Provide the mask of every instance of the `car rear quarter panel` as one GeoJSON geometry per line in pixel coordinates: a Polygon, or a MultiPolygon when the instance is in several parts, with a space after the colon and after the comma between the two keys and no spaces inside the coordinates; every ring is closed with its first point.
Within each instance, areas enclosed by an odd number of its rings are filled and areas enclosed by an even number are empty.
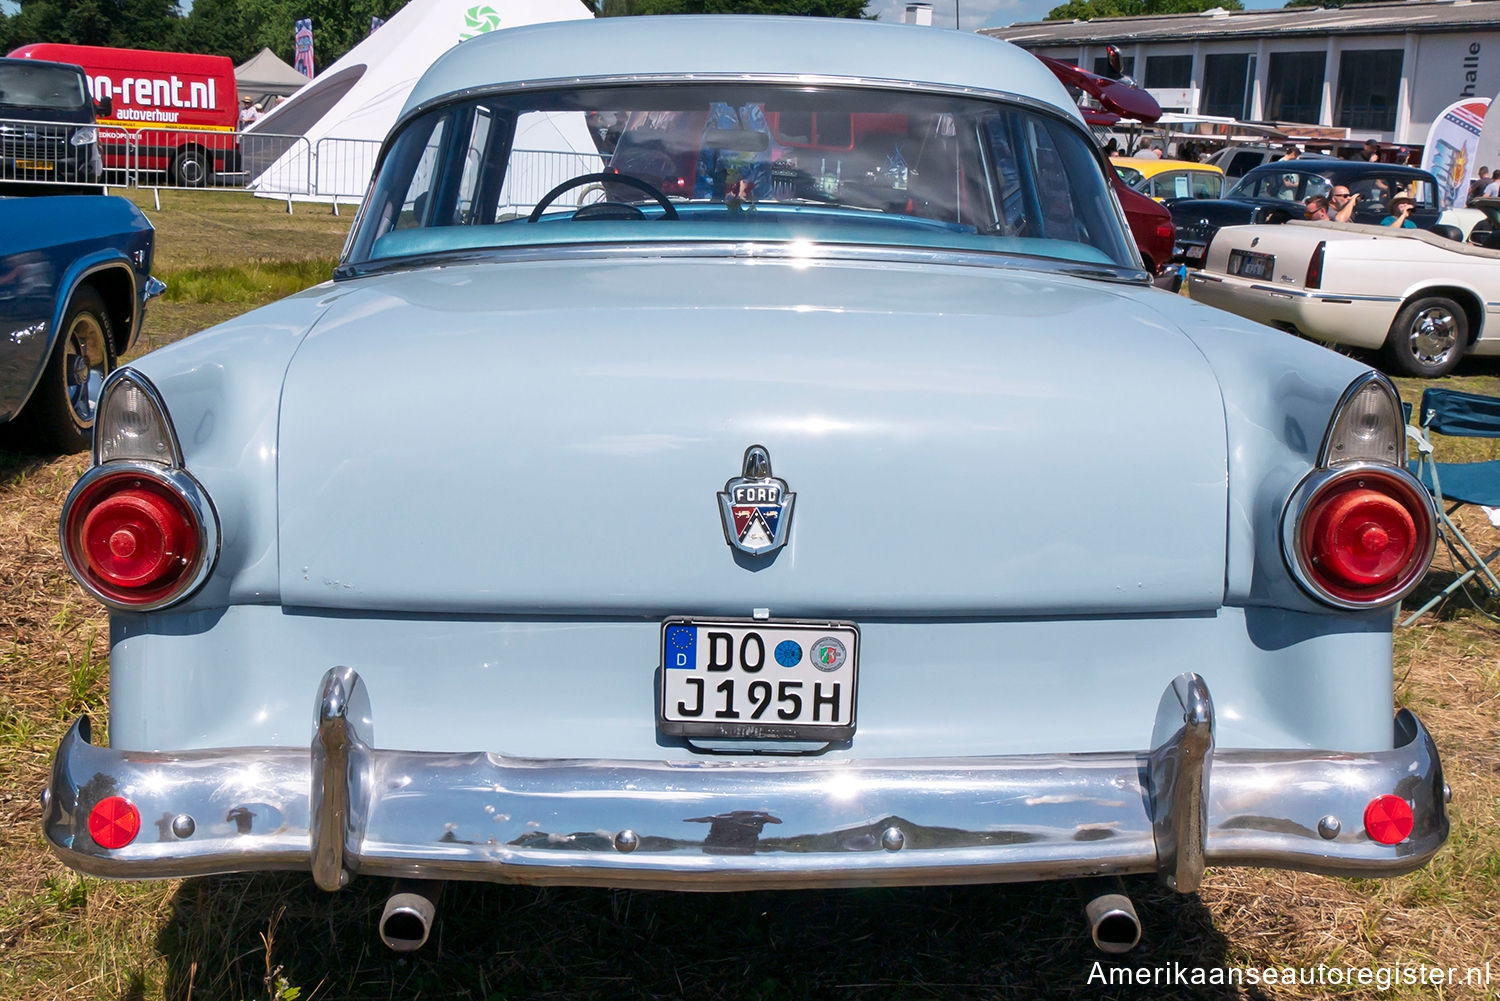
{"type": "Polygon", "coordinates": [[[143,356],[131,365],[155,383],[167,406],[190,471],[206,489],[221,522],[221,546],[216,570],[192,601],[196,605],[214,607],[277,601],[276,467],[280,396],[286,369],[302,340],[329,303],[347,293],[329,282],[143,356]]]}

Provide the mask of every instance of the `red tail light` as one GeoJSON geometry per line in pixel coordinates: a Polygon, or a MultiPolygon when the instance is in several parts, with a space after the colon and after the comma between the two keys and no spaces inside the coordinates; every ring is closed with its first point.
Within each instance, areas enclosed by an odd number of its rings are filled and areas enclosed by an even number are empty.
{"type": "Polygon", "coordinates": [[[1417,485],[1395,469],[1364,467],[1340,470],[1330,474],[1311,491],[1295,516],[1292,557],[1297,575],[1315,594],[1340,606],[1355,608],[1385,604],[1402,596],[1425,571],[1431,555],[1433,526],[1432,507],[1417,485]]]}
{"type": "Polygon", "coordinates": [[[1169,241],[1175,239],[1176,232],[1176,228],[1174,224],[1170,222],[1162,222],[1157,225],[1156,233],[1158,238],[1169,241]]]}
{"type": "Polygon", "coordinates": [[[61,534],[65,559],[80,582],[103,601],[121,608],[157,608],[181,597],[201,580],[200,573],[208,556],[208,539],[200,509],[171,476],[121,463],[120,468],[97,467],[95,474],[82,480],[65,505],[61,534]]]}
{"type": "Polygon", "coordinates": [[[1313,289],[1321,288],[1321,283],[1326,242],[1319,242],[1316,247],[1309,261],[1304,284],[1306,288],[1313,289]]]}

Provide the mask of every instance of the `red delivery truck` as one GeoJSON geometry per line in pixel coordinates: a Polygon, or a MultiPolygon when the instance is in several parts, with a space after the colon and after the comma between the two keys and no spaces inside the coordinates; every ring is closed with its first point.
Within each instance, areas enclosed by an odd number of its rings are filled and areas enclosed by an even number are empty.
{"type": "Polygon", "coordinates": [[[240,156],[237,132],[238,100],[232,60],[221,56],[39,42],[16,49],[10,56],[74,64],[83,67],[94,101],[112,98],[112,113],[99,119],[100,150],[105,170],[123,173],[132,163],[142,173],[162,173],[170,184],[194,187],[239,182],[240,156]]]}

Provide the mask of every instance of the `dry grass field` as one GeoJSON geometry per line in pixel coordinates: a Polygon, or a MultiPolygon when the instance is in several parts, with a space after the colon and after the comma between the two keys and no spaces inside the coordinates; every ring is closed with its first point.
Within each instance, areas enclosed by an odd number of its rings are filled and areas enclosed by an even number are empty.
{"type": "MultiPolygon", "coordinates": [[[[1144,879],[1129,882],[1146,927],[1143,946],[1120,960],[1098,956],[1087,943],[1074,890],[1065,885],[709,895],[472,885],[450,885],[431,944],[404,958],[380,945],[374,925],[389,885],[365,878],[336,896],[321,893],[303,876],[267,874],[133,885],[82,877],[63,867],[43,846],[38,799],[52,752],[68,723],[80,713],[106,718],[108,632],[105,614],[73,585],[60,563],[55,526],[61,500],[86,463],[82,457],[44,459],[0,454],[0,999],[264,1001],[415,998],[456,999],[692,998],[697,999],[1143,998],[1500,997],[1500,626],[1458,600],[1396,636],[1396,696],[1423,716],[1439,744],[1453,791],[1451,840],[1432,866],[1394,881],[1362,881],[1249,870],[1210,870],[1202,893],[1179,897],[1144,879]],[[1334,983],[1248,986],[1110,986],[1099,981],[1106,971],[1315,969],[1369,970],[1372,978],[1422,967],[1489,968],[1489,984],[1360,986],[1334,983]]],[[[350,218],[229,195],[167,193],[158,213],[158,269],[174,290],[152,308],[143,347],[159,346],[327,275],[350,218]]],[[[1500,365],[1469,363],[1445,384],[1500,396],[1500,365]]],[[[1496,546],[1500,533],[1468,518],[1477,535],[1496,546]]],[[[1402,392],[1414,402],[1422,386],[1404,382],[1402,392]]]]}

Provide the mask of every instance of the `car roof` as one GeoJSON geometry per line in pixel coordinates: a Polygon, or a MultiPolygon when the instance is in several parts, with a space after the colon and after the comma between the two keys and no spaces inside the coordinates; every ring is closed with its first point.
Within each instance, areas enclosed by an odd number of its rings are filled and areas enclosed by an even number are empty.
{"type": "Polygon", "coordinates": [[[1185,160],[1144,158],[1139,158],[1124,156],[1114,156],[1110,158],[1112,164],[1133,169],[1148,178],[1167,171],[1178,170],[1198,171],[1220,175],[1224,174],[1222,169],[1211,164],[1185,160]]]}
{"type": "Polygon", "coordinates": [[[27,58],[0,57],[0,65],[51,66],[58,66],[77,71],[81,74],[85,73],[82,67],[73,63],[27,58]]]}
{"type": "Polygon", "coordinates": [[[1038,59],[1012,44],[978,34],[840,18],[822,18],[678,15],[657,17],[617,17],[556,22],[496,30],[464,41],[449,50],[427,70],[410,94],[401,118],[423,106],[469,89],[499,89],[524,81],[700,75],[722,78],[730,75],[799,77],[813,84],[824,78],[904,81],[1015,94],[1037,100],[1081,121],[1077,107],[1061,83],[1038,59]]]}
{"type": "Polygon", "coordinates": [[[1271,173],[1298,172],[1321,175],[1337,175],[1341,177],[1354,177],[1375,173],[1408,177],[1414,180],[1433,180],[1432,174],[1425,170],[1407,165],[1346,160],[1331,158],[1307,158],[1306,162],[1301,157],[1291,161],[1280,160],[1259,165],[1244,174],[1241,179],[1271,173]]]}

